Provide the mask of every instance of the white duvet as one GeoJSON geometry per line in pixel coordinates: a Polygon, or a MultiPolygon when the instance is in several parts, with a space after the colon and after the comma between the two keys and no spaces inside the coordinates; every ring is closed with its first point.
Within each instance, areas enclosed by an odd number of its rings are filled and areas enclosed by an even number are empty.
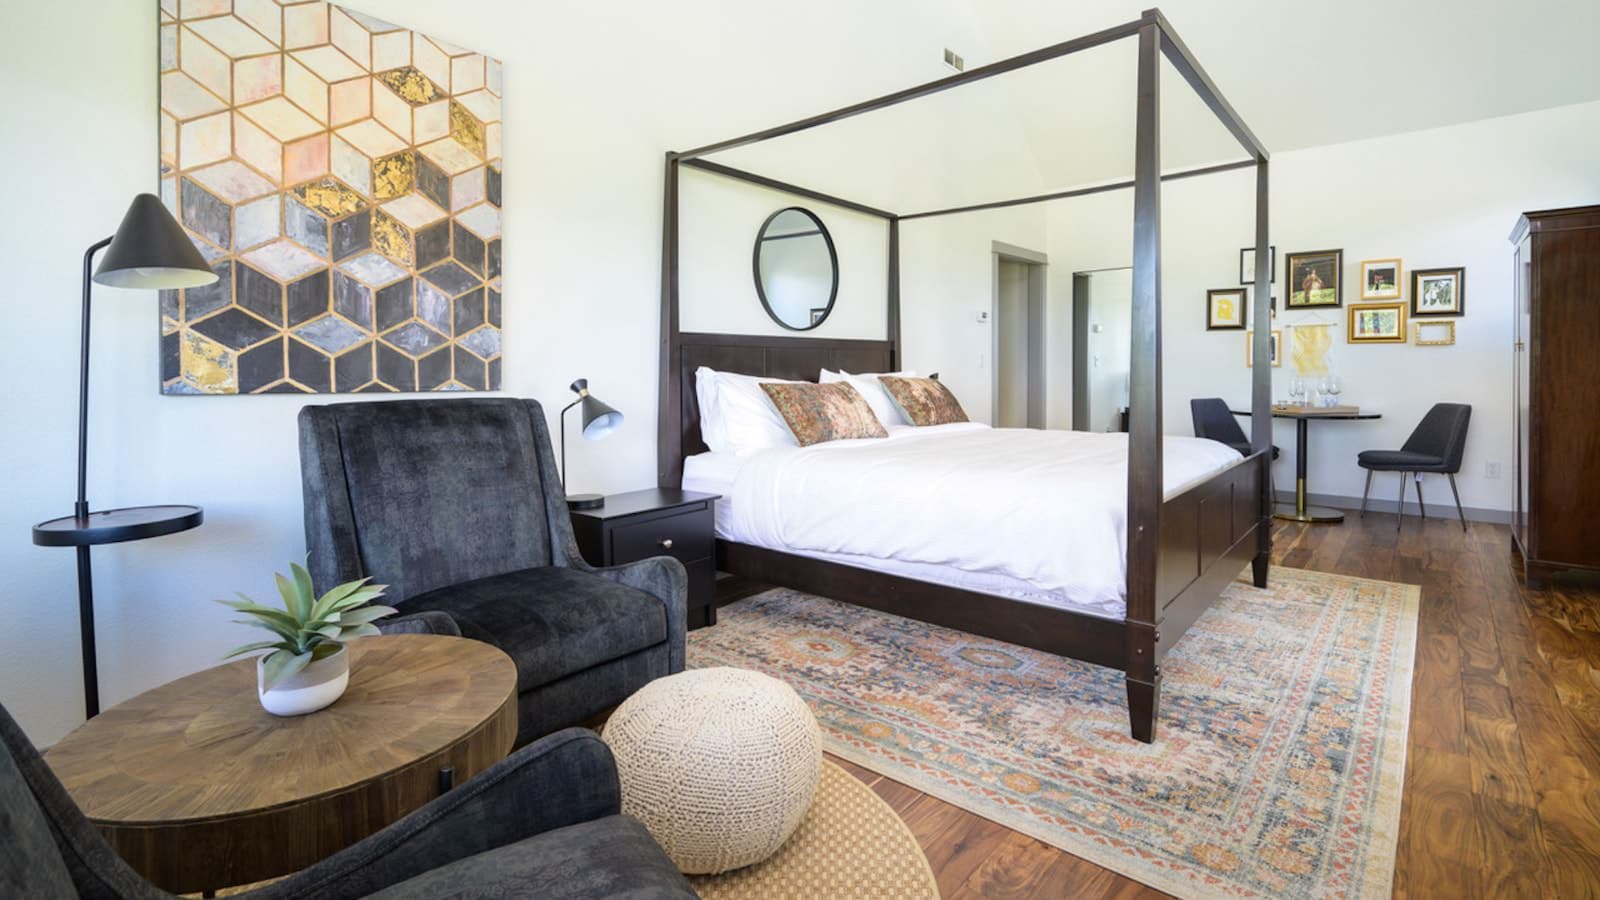
{"type": "MultiPolygon", "coordinates": [[[[726,532],[749,544],[811,554],[886,560],[1017,579],[1037,590],[1067,596],[1072,604],[1116,611],[1124,607],[1127,437],[1123,434],[991,428],[973,422],[941,426],[892,429],[889,439],[854,440],[763,450],[741,461],[728,500],[726,532]]],[[[1164,437],[1165,491],[1168,498],[1239,462],[1241,455],[1221,443],[1189,437],[1164,437]]]]}

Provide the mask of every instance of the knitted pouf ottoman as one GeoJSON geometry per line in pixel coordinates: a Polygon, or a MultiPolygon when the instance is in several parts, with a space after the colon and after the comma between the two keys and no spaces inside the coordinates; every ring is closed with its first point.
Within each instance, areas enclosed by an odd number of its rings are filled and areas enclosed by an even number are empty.
{"type": "Polygon", "coordinates": [[[615,755],[621,786],[623,812],[638,818],[681,870],[688,874],[716,874],[756,863],[775,853],[796,829],[812,803],[820,775],[821,745],[818,724],[802,699],[788,685],[758,672],[722,667],[687,671],[653,681],[620,705],[604,727],[603,738],[615,755]]]}

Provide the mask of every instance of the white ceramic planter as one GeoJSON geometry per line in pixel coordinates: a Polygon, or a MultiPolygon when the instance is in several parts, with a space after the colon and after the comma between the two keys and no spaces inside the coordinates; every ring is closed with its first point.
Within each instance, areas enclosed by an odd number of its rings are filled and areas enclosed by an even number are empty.
{"type": "Polygon", "coordinates": [[[265,688],[263,671],[265,655],[257,659],[258,695],[263,708],[271,714],[285,717],[302,715],[322,709],[334,703],[346,691],[349,680],[349,655],[347,647],[342,646],[333,655],[312,662],[295,675],[281,681],[271,689],[265,688]]]}

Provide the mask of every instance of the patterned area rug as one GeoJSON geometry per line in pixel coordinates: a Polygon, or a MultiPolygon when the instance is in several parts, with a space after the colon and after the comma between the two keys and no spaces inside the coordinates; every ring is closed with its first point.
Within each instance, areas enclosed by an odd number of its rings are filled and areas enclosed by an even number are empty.
{"type": "Polygon", "coordinates": [[[1268,589],[1234,583],[1166,658],[1157,743],[1144,746],[1129,737],[1122,673],[787,590],[772,590],[721,609],[717,626],[690,633],[690,666],[729,665],[755,669],[785,680],[807,700],[823,727],[826,749],[848,760],[1166,892],[1185,897],[1388,897],[1391,888],[1404,767],[1419,593],[1418,587],[1274,567],[1268,589]]]}

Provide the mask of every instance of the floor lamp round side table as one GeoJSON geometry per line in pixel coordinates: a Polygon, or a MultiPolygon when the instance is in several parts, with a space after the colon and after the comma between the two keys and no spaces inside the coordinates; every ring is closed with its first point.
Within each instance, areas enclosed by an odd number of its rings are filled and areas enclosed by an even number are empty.
{"type": "Polygon", "coordinates": [[[195,528],[203,522],[203,509],[189,505],[159,505],[115,509],[63,517],[39,523],[32,528],[33,543],[40,546],[76,547],[81,641],[86,717],[92,718],[99,714],[99,703],[90,546],[117,543],[163,536],[195,528]]]}

